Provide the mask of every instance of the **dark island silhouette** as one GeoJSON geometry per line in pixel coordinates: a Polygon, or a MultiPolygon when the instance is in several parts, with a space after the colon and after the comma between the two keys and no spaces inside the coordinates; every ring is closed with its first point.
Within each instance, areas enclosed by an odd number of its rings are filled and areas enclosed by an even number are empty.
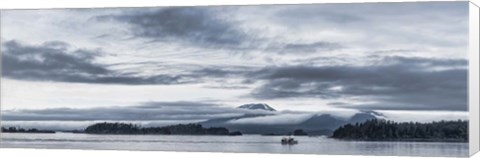
{"type": "Polygon", "coordinates": [[[410,122],[400,123],[378,119],[374,119],[361,123],[347,124],[337,129],[333,133],[332,138],[348,140],[378,141],[430,141],[453,142],[468,142],[468,121],[464,121],[460,120],[456,121],[443,121],[427,123],[410,122]]]}
{"type": "Polygon", "coordinates": [[[103,123],[99,123],[88,126],[84,131],[84,133],[91,134],[149,134],[172,135],[232,135],[230,136],[242,135],[240,131],[230,132],[227,128],[219,127],[215,127],[205,128],[201,126],[203,125],[197,124],[180,124],[161,127],[142,127],[138,125],[123,123],[109,123],[105,122],[103,123]]]}
{"type": "Polygon", "coordinates": [[[55,133],[55,131],[51,130],[39,130],[35,128],[27,129],[12,127],[7,127],[9,128],[2,127],[1,130],[2,133],[55,133]]]}

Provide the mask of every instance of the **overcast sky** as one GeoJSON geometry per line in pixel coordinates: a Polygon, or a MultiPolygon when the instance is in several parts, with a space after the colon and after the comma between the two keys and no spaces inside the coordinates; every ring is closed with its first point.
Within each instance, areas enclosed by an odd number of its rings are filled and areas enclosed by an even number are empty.
{"type": "Polygon", "coordinates": [[[467,115],[467,96],[468,2],[423,2],[419,3],[381,3],[347,4],[233,6],[85,9],[25,10],[2,10],[1,16],[2,66],[2,108],[5,117],[12,120],[64,120],[131,119],[119,116],[126,113],[142,116],[149,120],[188,120],[209,119],[204,116],[233,116],[243,113],[231,108],[248,103],[267,103],[278,110],[301,111],[348,110],[382,110],[397,115],[409,111],[438,113],[438,118],[442,118],[449,111],[467,115]],[[164,114],[167,118],[146,114],[142,109],[153,106],[162,109],[181,109],[164,114]],[[192,109],[206,109],[187,116],[185,112],[192,109]],[[113,114],[98,118],[92,111],[113,114]],[[179,111],[186,118],[168,115],[179,111]],[[58,116],[54,114],[64,114],[69,116],[58,116]]]}

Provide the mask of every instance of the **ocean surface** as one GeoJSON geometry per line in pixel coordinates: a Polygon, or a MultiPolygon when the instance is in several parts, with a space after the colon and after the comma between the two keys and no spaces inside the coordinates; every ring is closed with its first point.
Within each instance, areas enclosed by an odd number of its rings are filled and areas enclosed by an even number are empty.
{"type": "Polygon", "coordinates": [[[95,135],[66,133],[44,134],[1,133],[0,148],[44,148],[67,149],[88,149],[143,150],[174,151],[217,152],[272,153],[305,154],[326,154],[349,155],[383,155],[406,156],[438,156],[459,157],[468,155],[468,143],[425,142],[377,142],[355,141],[344,141],[323,137],[317,137],[299,136],[293,137],[300,142],[294,145],[284,145],[280,144],[281,136],[268,136],[254,135],[232,136],[204,136],[164,135],[95,135]]]}

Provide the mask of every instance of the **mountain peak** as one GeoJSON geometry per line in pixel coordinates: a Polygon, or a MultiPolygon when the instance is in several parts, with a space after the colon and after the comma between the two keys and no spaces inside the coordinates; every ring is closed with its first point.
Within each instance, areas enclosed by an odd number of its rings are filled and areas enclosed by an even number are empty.
{"type": "Polygon", "coordinates": [[[250,104],[245,104],[238,107],[238,108],[242,109],[255,110],[261,110],[272,111],[276,111],[275,109],[271,107],[267,104],[263,103],[252,103],[250,104]]]}

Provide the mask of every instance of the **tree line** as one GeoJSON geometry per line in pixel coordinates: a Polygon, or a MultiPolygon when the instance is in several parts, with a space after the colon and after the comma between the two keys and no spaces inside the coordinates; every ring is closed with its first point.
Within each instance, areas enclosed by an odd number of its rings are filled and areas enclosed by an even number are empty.
{"type": "Polygon", "coordinates": [[[27,129],[12,127],[7,127],[9,128],[2,127],[1,130],[2,133],[55,133],[55,131],[47,130],[39,130],[35,128],[27,129]]]}
{"type": "Polygon", "coordinates": [[[239,131],[231,132],[227,129],[222,127],[215,127],[205,128],[201,126],[203,125],[197,124],[180,124],[161,127],[142,127],[138,125],[129,123],[110,123],[105,122],[101,123],[97,123],[89,126],[84,130],[85,133],[90,134],[151,134],[174,135],[243,135],[239,131]]]}
{"type": "Polygon", "coordinates": [[[373,119],[362,123],[348,124],[338,128],[333,133],[332,138],[361,140],[392,140],[429,141],[455,141],[468,142],[468,121],[464,121],[460,120],[456,121],[443,121],[427,123],[410,122],[400,123],[378,119],[373,119]]]}

